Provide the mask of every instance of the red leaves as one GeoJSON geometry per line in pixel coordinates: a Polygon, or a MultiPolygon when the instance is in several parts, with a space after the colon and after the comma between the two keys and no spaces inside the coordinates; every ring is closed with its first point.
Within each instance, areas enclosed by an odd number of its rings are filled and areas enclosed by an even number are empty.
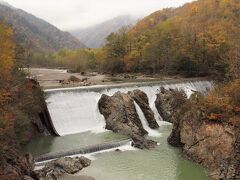
{"type": "Polygon", "coordinates": [[[220,88],[209,93],[208,98],[207,96],[203,104],[205,111],[207,115],[207,119],[214,121],[221,121],[230,123],[234,125],[240,124],[240,119],[239,115],[240,111],[240,101],[239,96],[240,98],[240,90],[239,92],[240,86],[240,79],[238,79],[220,88]]]}

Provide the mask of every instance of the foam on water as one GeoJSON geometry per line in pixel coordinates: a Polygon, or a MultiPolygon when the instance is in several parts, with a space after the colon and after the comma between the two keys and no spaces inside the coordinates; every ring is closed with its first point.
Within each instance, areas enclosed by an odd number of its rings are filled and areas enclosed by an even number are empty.
{"type": "Polygon", "coordinates": [[[151,129],[148,125],[148,123],[144,115],[144,114],[139,106],[136,102],[134,102],[136,109],[142,124],[144,129],[148,132],[148,135],[153,137],[157,137],[161,136],[161,133],[160,133],[156,130],[151,129]]]}
{"type": "MultiPolygon", "coordinates": [[[[131,145],[132,142],[128,142],[127,144],[117,147],[108,149],[95,152],[91,153],[83,154],[78,154],[67,156],[64,157],[79,157],[83,156],[91,160],[96,160],[98,155],[104,153],[110,152],[118,150],[121,152],[130,151],[135,151],[140,150],[136,148],[131,145]]],[[[36,165],[35,170],[38,170],[44,168],[45,164],[51,161],[56,160],[54,159],[50,159],[52,160],[47,160],[39,162],[36,162],[35,165],[36,165]]]]}
{"type": "MultiPolygon", "coordinates": [[[[154,112],[157,121],[159,125],[163,125],[162,120],[155,106],[156,94],[159,93],[161,87],[176,89],[181,89],[185,91],[188,97],[195,91],[204,92],[208,91],[212,86],[211,82],[207,81],[189,81],[189,82],[169,84],[165,82],[159,82],[159,84],[137,85],[130,86],[124,87],[116,87],[110,88],[108,85],[105,89],[102,85],[98,90],[91,88],[82,90],[78,88],[73,89],[61,90],[59,89],[46,91],[47,96],[46,100],[49,112],[51,116],[53,126],[57,132],[60,136],[77,133],[89,131],[96,133],[105,131],[105,122],[104,118],[100,113],[98,109],[98,102],[102,94],[112,95],[118,91],[124,92],[126,93],[135,89],[139,89],[145,92],[149,98],[149,102],[150,106],[154,112]]],[[[149,131],[149,135],[154,136],[158,134],[152,130],[145,125],[145,129],[149,131]]],[[[141,114],[141,110],[137,109],[142,121],[142,122],[146,122],[145,117],[141,114]]]]}

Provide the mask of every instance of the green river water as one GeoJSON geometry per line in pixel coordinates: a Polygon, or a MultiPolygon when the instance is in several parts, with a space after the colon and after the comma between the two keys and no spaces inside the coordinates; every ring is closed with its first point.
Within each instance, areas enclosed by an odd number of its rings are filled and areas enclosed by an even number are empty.
{"type": "MultiPolygon", "coordinates": [[[[160,137],[152,138],[161,144],[153,150],[130,150],[118,152],[117,151],[113,151],[91,155],[93,160],[91,166],[82,170],[80,174],[94,177],[97,180],[208,180],[208,172],[198,165],[190,161],[183,158],[180,150],[167,144],[167,139],[172,127],[171,125],[162,125],[159,129],[161,133],[160,137]]],[[[23,152],[30,152],[35,155],[38,155],[50,152],[55,152],[72,149],[89,145],[97,144],[110,141],[126,139],[126,137],[118,135],[109,131],[102,133],[95,134],[93,133],[83,133],[59,137],[50,136],[33,140],[33,141],[23,148],[23,152]]]]}

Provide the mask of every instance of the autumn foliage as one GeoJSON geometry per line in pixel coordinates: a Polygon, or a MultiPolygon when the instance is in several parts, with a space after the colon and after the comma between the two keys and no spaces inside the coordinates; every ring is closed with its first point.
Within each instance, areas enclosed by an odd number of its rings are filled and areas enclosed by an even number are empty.
{"type": "Polygon", "coordinates": [[[203,104],[206,110],[207,119],[225,122],[235,125],[240,125],[240,79],[238,79],[230,83],[225,85],[221,88],[217,90],[218,89],[216,89],[209,94],[205,100],[203,104]]]}
{"type": "Polygon", "coordinates": [[[210,76],[218,80],[238,78],[240,73],[240,36],[239,38],[240,28],[239,22],[240,16],[240,1],[236,0],[198,0],[178,8],[168,8],[154,13],[138,22],[134,27],[123,27],[119,32],[111,33],[106,39],[105,45],[99,49],[82,49],[74,51],[64,50],[50,54],[33,54],[29,61],[30,65],[37,66],[42,66],[63,67],[80,71],[87,71],[92,70],[113,73],[136,72],[151,73],[156,73],[166,75],[203,76],[210,76]]]}
{"type": "Polygon", "coordinates": [[[20,157],[20,146],[25,143],[28,142],[33,135],[34,129],[33,121],[37,120],[38,114],[41,110],[43,100],[40,98],[44,98],[43,97],[39,88],[33,87],[30,80],[26,79],[26,75],[19,69],[18,65],[15,61],[20,54],[16,52],[16,47],[14,42],[12,39],[12,29],[1,23],[0,24],[0,91],[0,179],[17,179],[11,175],[11,173],[5,171],[6,164],[10,164],[15,167],[19,162],[17,157],[20,157]]]}
{"type": "Polygon", "coordinates": [[[200,116],[199,116],[201,120],[210,121],[210,122],[227,123],[236,127],[240,126],[240,79],[237,79],[232,82],[227,83],[223,85],[220,85],[209,92],[209,94],[205,97],[198,94],[196,94],[192,95],[191,100],[186,106],[187,108],[192,110],[193,112],[198,111],[200,116]]]}
{"type": "Polygon", "coordinates": [[[107,54],[108,62],[121,66],[118,69],[131,72],[143,72],[173,74],[180,74],[188,76],[203,76],[210,75],[216,78],[235,78],[239,76],[239,64],[240,40],[239,36],[240,30],[239,22],[240,14],[240,1],[236,0],[201,0],[187,4],[182,7],[174,9],[165,9],[154,13],[140,21],[136,26],[129,30],[127,34],[122,30],[116,33],[109,35],[105,48],[107,54]]]}
{"type": "Polygon", "coordinates": [[[11,74],[14,62],[14,55],[15,57],[14,50],[15,46],[12,40],[12,29],[1,23],[0,24],[0,62],[0,81],[5,81],[10,79],[11,78],[11,74]]]}

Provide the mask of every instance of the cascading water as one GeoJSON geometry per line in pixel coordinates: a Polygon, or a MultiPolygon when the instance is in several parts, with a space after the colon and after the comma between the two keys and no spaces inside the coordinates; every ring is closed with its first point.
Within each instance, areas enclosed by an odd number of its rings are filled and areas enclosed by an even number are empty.
{"type": "Polygon", "coordinates": [[[149,127],[146,119],[144,115],[144,114],[139,106],[135,101],[134,104],[136,108],[138,114],[144,129],[147,131],[149,136],[152,136],[157,137],[161,135],[158,131],[154,130],[149,127]]]}
{"type": "MultiPolygon", "coordinates": [[[[98,101],[102,94],[112,95],[118,91],[125,92],[131,91],[135,89],[139,89],[145,92],[149,98],[149,102],[150,106],[154,112],[156,120],[160,125],[161,121],[161,118],[156,109],[154,102],[156,98],[156,95],[159,91],[160,87],[164,87],[167,89],[171,88],[174,89],[181,89],[185,91],[188,97],[195,91],[204,92],[208,91],[212,86],[211,82],[203,80],[201,81],[188,81],[180,83],[178,82],[171,83],[163,82],[123,86],[111,86],[113,87],[106,86],[92,87],[88,89],[84,88],[71,88],[65,89],[46,90],[47,97],[46,100],[49,112],[51,116],[53,126],[57,133],[61,136],[69,134],[73,134],[81,132],[90,131],[95,132],[104,131],[105,122],[103,116],[99,113],[98,106],[98,101]]],[[[146,129],[149,133],[150,136],[156,136],[156,132],[155,134],[154,131],[150,131],[150,129],[146,129]]],[[[138,112],[143,123],[145,120],[140,113],[142,112],[139,109],[138,112]]]]}
{"type": "Polygon", "coordinates": [[[73,150],[64,151],[55,153],[51,153],[42,155],[35,158],[35,162],[49,161],[50,160],[55,159],[66,156],[72,156],[81,154],[81,155],[85,154],[89,154],[105,150],[109,150],[115,148],[117,148],[121,146],[127,145],[132,142],[130,141],[132,140],[122,140],[124,141],[114,142],[106,143],[94,145],[89,146],[73,150]]]}

